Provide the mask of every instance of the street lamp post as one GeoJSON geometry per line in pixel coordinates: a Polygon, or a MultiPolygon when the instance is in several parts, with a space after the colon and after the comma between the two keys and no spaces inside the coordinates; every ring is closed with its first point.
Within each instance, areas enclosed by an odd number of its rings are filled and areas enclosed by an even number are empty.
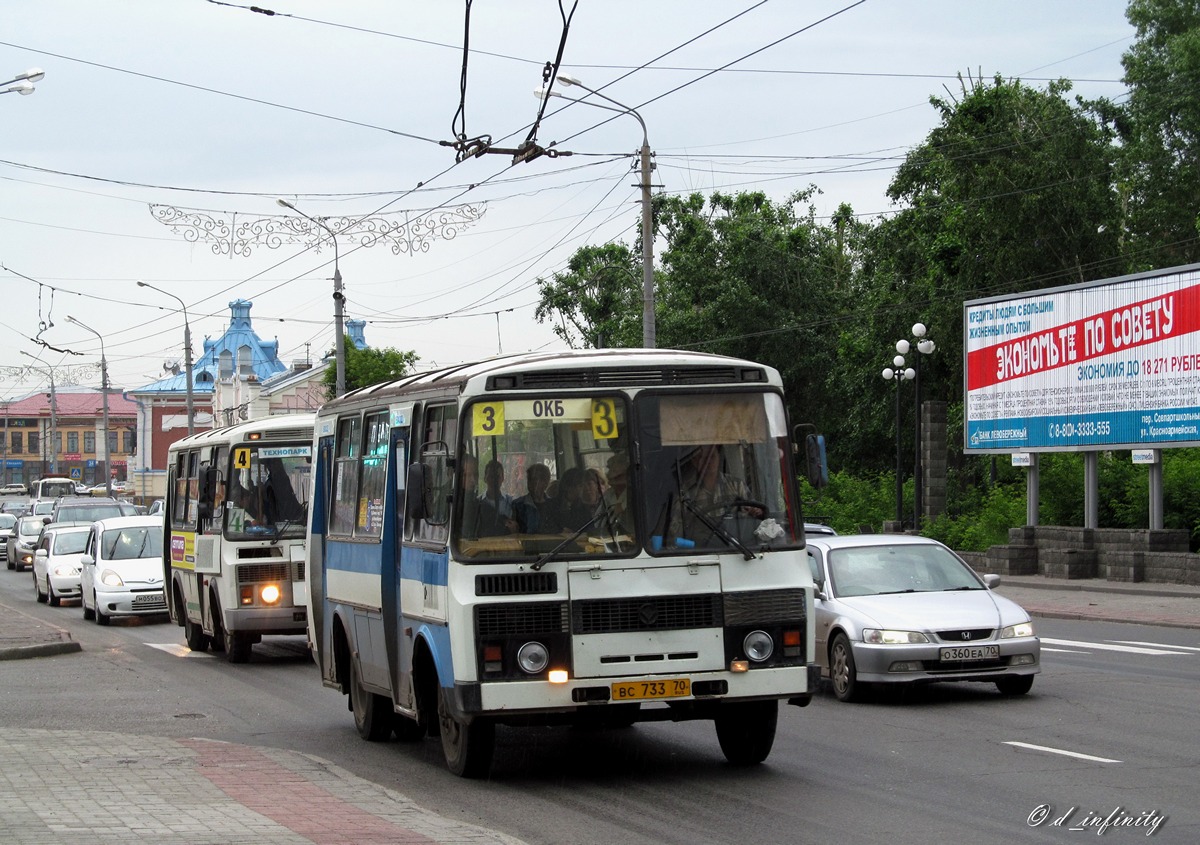
{"type": "Polygon", "coordinates": [[[99,339],[101,346],[101,361],[103,421],[102,419],[104,451],[104,465],[103,469],[105,481],[106,495],[112,496],[112,487],[109,436],[109,388],[107,364],[103,337],[95,330],[72,316],[68,315],[67,320],[92,333],[99,339]]]}
{"type": "MultiPolygon", "coordinates": [[[[921,358],[934,352],[936,347],[934,341],[926,337],[928,327],[919,322],[912,325],[911,332],[915,339],[915,348],[920,354],[913,356],[915,407],[914,436],[914,528],[919,528],[922,511],[922,467],[921,450],[922,436],[921,413],[921,389],[920,384],[921,358]]],[[[901,339],[895,344],[898,354],[908,355],[914,344],[905,339],[901,339]]]]}
{"type": "Polygon", "coordinates": [[[905,367],[906,362],[903,354],[897,354],[893,359],[894,370],[891,366],[882,370],[882,378],[887,381],[894,381],[896,385],[896,466],[895,470],[896,478],[896,520],[903,525],[903,484],[901,464],[901,435],[900,418],[901,414],[900,393],[900,385],[903,381],[915,378],[915,369],[905,367]]]}
{"type": "MultiPolygon", "coordinates": [[[[57,419],[56,390],[54,372],[54,368],[47,365],[46,370],[50,383],[50,398],[49,402],[50,414],[50,469],[50,475],[55,475],[57,471],[57,419]]],[[[42,359],[21,349],[20,354],[45,364],[42,359]]]]}
{"type": "Polygon", "coordinates": [[[614,109],[584,100],[568,97],[553,91],[536,91],[537,96],[550,96],[630,115],[638,121],[643,131],[643,141],[640,151],[640,166],[642,218],[643,307],[643,348],[652,348],[656,347],[655,296],[653,270],[653,242],[651,186],[650,174],[652,169],[651,154],[645,122],[637,111],[585,85],[577,78],[559,73],[556,79],[565,85],[578,87],[619,107],[614,109]]]}
{"type": "Polygon", "coordinates": [[[194,397],[192,347],[190,331],[190,324],[185,303],[180,297],[140,280],[137,283],[139,287],[145,287],[163,294],[175,299],[179,302],[184,316],[185,324],[184,328],[185,360],[186,394],[187,432],[190,437],[194,432],[194,397]]]}
{"type": "Polygon", "coordinates": [[[277,199],[277,205],[290,209],[325,230],[329,235],[332,241],[335,255],[333,280],[334,284],[335,356],[336,375],[335,386],[335,396],[342,396],[346,391],[345,351],[343,320],[343,306],[344,298],[340,271],[338,246],[336,234],[322,218],[314,218],[299,209],[293,204],[283,199],[277,199]]]}
{"type": "Polygon", "coordinates": [[[27,96],[35,92],[34,83],[41,80],[46,75],[41,68],[32,68],[0,84],[0,94],[15,93],[27,96]]]}

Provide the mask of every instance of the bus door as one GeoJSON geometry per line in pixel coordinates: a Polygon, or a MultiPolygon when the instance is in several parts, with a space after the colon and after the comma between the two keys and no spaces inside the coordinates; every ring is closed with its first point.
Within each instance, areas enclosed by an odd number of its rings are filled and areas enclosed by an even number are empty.
{"type": "Polygon", "coordinates": [[[385,502],[391,502],[386,511],[381,542],[382,613],[391,689],[396,703],[408,706],[410,676],[401,668],[411,665],[413,638],[399,635],[403,607],[401,592],[401,552],[404,536],[407,469],[408,465],[411,405],[403,409],[392,409],[391,416],[389,454],[391,458],[387,475],[390,495],[385,495],[385,502]]]}

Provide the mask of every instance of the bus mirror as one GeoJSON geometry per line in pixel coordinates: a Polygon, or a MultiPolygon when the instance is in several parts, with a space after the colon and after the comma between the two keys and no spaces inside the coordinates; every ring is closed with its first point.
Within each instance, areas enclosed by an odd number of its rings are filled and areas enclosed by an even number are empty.
{"type": "Polygon", "coordinates": [[[822,488],[828,485],[828,468],[826,454],[825,437],[820,434],[808,434],[805,439],[806,453],[806,473],[809,484],[815,488],[822,488]]]}
{"type": "Polygon", "coordinates": [[[418,461],[407,466],[406,479],[407,495],[405,501],[405,512],[408,520],[422,520],[426,518],[429,512],[427,497],[427,485],[426,480],[428,475],[426,466],[418,461]]]}

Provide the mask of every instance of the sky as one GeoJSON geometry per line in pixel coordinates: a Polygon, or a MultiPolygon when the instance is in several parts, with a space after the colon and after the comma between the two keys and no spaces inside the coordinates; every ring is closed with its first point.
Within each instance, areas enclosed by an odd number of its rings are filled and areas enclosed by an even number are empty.
{"type": "MultiPolygon", "coordinates": [[[[30,96],[0,95],[0,398],[16,398],[49,384],[99,386],[100,336],[112,385],[129,390],[155,381],[182,358],[185,305],[196,357],[228,327],[230,301],[248,299],[254,328],[264,340],[277,339],[283,363],[319,359],[333,348],[333,232],[348,319],[364,320],[368,345],[416,351],[421,369],[515,352],[567,348],[548,324],[536,321],[537,278],[551,278],[580,246],[634,241],[641,225],[636,155],[644,136],[633,116],[593,105],[636,109],[655,155],[654,191],[675,194],[760,191],[779,202],[813,185],[818,218],[847,202],[866,220],[896,210],[885,191],[900,161],[938,122],[929,97],[960,93],[958,73],[1019,79],[1039,88],[1062,76],[1084,97],[1123,96],[1121,57],[1135,35],[1117,0],[954,0],[478,0],[466,2],[399,0],[257,0],[256,5],[210,0],[40,0],[6,4],[0,39],[0,83],[35,66],[46,72],[30,96]],[[459,155],[445,140],[490,137],[493,148],[513,148],[527,139],[542,107],[543,69],[561,52],[560,70],[612,100],[547,100],[534,138],[559,154],[514,164],[512,154],[459,155]],[[278,204],[282,198],[327,229],[278,204]]],[[[573,98],[588,94],[560,82],[553,89],[573,98]]]]}

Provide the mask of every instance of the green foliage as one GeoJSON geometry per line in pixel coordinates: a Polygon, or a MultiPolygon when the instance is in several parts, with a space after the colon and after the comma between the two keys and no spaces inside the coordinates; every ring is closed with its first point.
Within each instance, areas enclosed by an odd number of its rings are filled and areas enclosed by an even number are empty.
{"type": "MultiPolygon", "coordinates": [[[[371,348],[359,349],[355,347],[348,335],[344,340],[345,358],[345,379],[347,392],[360,388],[401,377],[406,374],[420,360],[415,351],[401,351],[394,348],[375,349],[371,348]]],[[[326,370],[322,378],[327,398],[333,398],[336,391],[336,364],[331,364],[326,370]]]]}
{"type": "Polygon", "coordinates": [[[551,320],[555,334],[573,348],[638,347],[642,340],[642,296],[643,280],[641,259],[622,244],[608,244],[597,247],[584,246],[570,258],[566,271],[537,281],[540,299],[534,315],[539,323],[551,320]]]}
{"type": "Polygon", "coordinates": [[[986,490],[973,513],[956,516],[943,515],[926,526],[922,533],[959,551],[984,551],[994,545],[1008,543],[1008,529],[1025,524],[1026,510],[1024,491],[1011,486],[998,486],[986,490]]]}

